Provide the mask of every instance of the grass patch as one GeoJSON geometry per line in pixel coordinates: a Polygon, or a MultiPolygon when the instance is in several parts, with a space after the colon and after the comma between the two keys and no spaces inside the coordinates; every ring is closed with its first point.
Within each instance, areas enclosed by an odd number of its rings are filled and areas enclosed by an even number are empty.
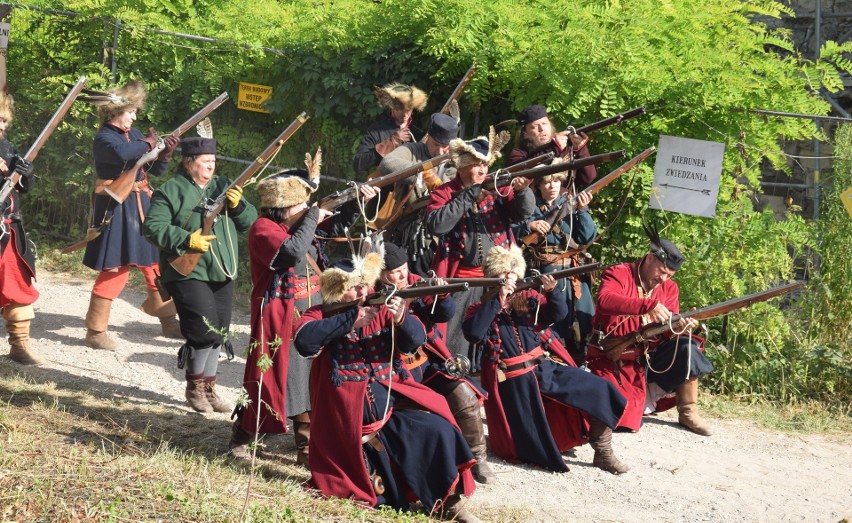
{"type": "Polygon", "coordinates": [[[711,416],[729,419],[748,419],[761,427],[769,430],[785,432],[825,434],[849,434],[852,430],[852,419],[848,405],[845,410],[828,410],[824,405],[814,401],[789,404],[780,404],[761,399],[755,399],[750,397],[736,398],[706,394],[701,394],[701,408],[711,416]]]}
{"type": "MultiPolygon", "coordinates": [[[[103,395],[18,374],[12,364],[0,363],[0,521],[135,522],[149,521],[212,522],[311,522],[315,521],[422,522],[430,520],[423,514],[401,514],[389,509],[367,510],[342,500],[326,500],[304,490],[309,473],[295,466],[295,453],[290,442],[287,449],[270,445],[256,470],[246,510],[242,512],[251,473],[225,458],[231,423],[128,398],[103,395]]],[[[528,520],[529,512],[523,509],[477,509],[488,521],[518,522],[528,520]]]]}

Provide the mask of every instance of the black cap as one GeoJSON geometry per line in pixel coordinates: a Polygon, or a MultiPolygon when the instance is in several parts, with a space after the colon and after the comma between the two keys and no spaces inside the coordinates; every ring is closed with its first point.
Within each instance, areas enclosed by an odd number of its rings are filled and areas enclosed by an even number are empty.
{"type": "Polygon", "coordinates": [[[409,262],[408,255],[404,249],[397,245],[389,242],[385,242],[384,245],[385,250],[384,261],[385,270],[394,270],[409,262]]]}
{"type": "Polygon", "coordinates": [[[684,256],[675,244],[666,239],[660,239],[658,243],[651,243],[651,252],[657,259],[661,261],[670,269],[675,271],[679,270],[685,260],[684,256]]]}
{"type": "Polygon", "coordinates": [[[541,105],[531,105],[522,110],[519,114],[517,118],[519,125],[523,126],[527,124],[548,116],[546,108],[541,105]]]}
{"type": "Polygon", "coordinates": [[[211,138],[197,137],[187,137],[189,138],[184,138],[180,141],[182,156],[194,156],[204,154],[216,154],[216,140],[211,138]]]}
{"type": "Polygon", "coordinates": [[[428,132],[428,135],[437,142],[443,144],[448,144],[453,139],[458,137],[459,126],[455,118],[443,113],[436,113],[431,116],[431,121],[428,132]]]}

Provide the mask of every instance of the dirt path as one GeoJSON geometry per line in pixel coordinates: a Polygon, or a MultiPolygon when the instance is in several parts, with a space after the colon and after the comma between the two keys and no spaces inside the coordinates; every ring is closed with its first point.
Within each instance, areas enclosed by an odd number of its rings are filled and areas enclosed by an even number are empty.
{"type": "MultiPolygon", "coordinates": [[[[616,477],[591,467],[592,450],[586,445],[565,456],[572,471],[558,475],[527,466],[511,465],[494,458],[497,484],[479,487],[471,501],[472,510],[486,520],[500,507],[516,507],[532,521],[815,521],[836,522],[852,517],[852,439],[782,434],[760,430],[747,421],[712,420],[717,434],[706,439],[679,429],[669,413],[649,419],[638,434],[615,434],[613,446],[618,457],[633,467],[628,474],[616,477]]],[[[114,303],[112,335],[120,342],[116,353],[94,351],[83,346],[83,321],[92,284],[41,272],[38,287],[43,295],[36,305],[37,317],[32,327],[33,346],[47,361],[45,368],[58,386],[98,382],[100,391],[136,401],[149,401],[188,411],[183,398],[184,385],[182,372],[174,366],[177,343],[159,336],[158,322],[137,309],[145,297],[141,293],[127,291],[114,303]]],[[[232,362],[221,361],[219,382],[224,396],[232,402],[241,386],[244,360],[238,358],[232,362]]],[[[236,313],[232,328],[240,334],[235,342],[238,352],[248,343],[248,316],[236,313]]],[[[0,344],[0,355],[9,351],[5,338],[0,344]]],[[[226,422],[228,415],[213,415],[226,422]]]]}

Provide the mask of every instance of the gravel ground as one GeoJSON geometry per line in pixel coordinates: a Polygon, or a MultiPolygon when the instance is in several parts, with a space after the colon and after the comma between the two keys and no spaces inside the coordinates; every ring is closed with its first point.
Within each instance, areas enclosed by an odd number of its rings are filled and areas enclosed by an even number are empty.
{"type": "MultiPolygon", "coordinates": [[[[529,515],[529,521],[811,521],[837,522],[852,517],[852,438],[777,433],[763,430],[744,420],[712,420],[717,434],[704,439],[679,428],[671,411],[648,419],[639,434],[618,433],[613,437],[616,455],[633,468],[627,475],[613,476],[590,466],[593,452],[587,445],[565,454],[571,472],[558,474],[523,465],[512,465],[495,458],[491,461],[499,480],[493,485],[479,486],[469,505],[473,512],[484,519],[501,507],[513,507],[529,515]]],[[[157,402],[177,411],[190,412],[183,398],[183,372],[174,366],[178,342],[160,337],[158,322],[138,309],[145,295],[128,290],[113,305],[111,335],[120,343],[117,352],[98,352],[83,346],[84,322],[92,282],[41,272],[38,287],[42,294],[36,305],[37,316],[32,325],[32,346],[46,361],[45,370],[59,386],[96,382],[99,392],[121,396],[133,401],[157,402]]],[[[240,357],[231,362],[221,360],[219,382],[221,394],[233,402],[241,385],[244,363],[240,357]]],[[[234,344],[238,353],[246,346],[249,330],[247,313],[236,312],[232,327],[238,334],[234,344]]],[[[5,338],[0,343],[0,355],[9,351],[5,338]]],[[[227,422],[226,414],[206,415],[227,422]]]]}

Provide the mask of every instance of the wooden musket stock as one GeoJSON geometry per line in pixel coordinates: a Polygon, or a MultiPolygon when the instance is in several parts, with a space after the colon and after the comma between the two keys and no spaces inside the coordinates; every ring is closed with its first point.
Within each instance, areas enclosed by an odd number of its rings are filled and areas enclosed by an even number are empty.
{"type": "MultiPolygon", "coordinates": [[[[137,171],[146,164],[155,161],[166,145],[161,140],[155,147],[140,158],[133,167],[122,172],[110,185],[104,186],[103,190],[110,196],[119,203],[123,203],[130,195],[136,180],[137,171]]],[[[225,102],[230,96],[225,91],[173,131],[171,135],[175,137],[179,137],[206,117],[225,102]]]]}
{"type": "MultiPolygon", "coordinates": [[[[692,310],[671,316],[671,325],[677,323],[680,319],[691,318],[702,320],[726,314],[738,309],[745,308],[755,303],[765,301],[777,296],[785,294],[804,287],[804,282],[798,281],[742,297],[732,299],[699,309],[692,310]]],[[[640,344],[664,333],[669,332],[671,328],[669,323],[655,323],[649,324],[634,332],[623,336],[612,338],[605,338],[600,341],[601,349],[608,353],[619,355],[625,350],[634,345],[640,344]]]]}
{"type": "MultiPolygon", "coordinates": [[[[499,287],[505,284],[506,278],[440,278],[448,284],[466,283],[470,288],[481,287],[499,287]]],[[[414,285],[418,287],[435,287],[435,282],[438,278],[424,278],[417,281],[414,285]]]]}
{"type": "MultiPolygon", "coordinates": [[[[616,179],[636,166],[656,151],[656,147],[652,146],[608,174],[587,187],[583,192],[588,192],[593,195],[611,183],[616,179]]],[[[545,219],[552,228],[572,213],[576,207],[578,200],[578,195],[574,195],[569,198],[559,207],[551,212],[545,219]]],[[[532,232],[521,239],[521,244],[525,247],[538,244],[544,239],[544,235],[537,232],[532,232]]]]}
{"type": "MultiPolygon", "coordinates": [[[[226,204],[225,192],[236,187],[241,187],[267,163],[271,158],[300,128],[309,118],[303,111],[241,174],[238,178],[233,181],[212,203],[203,205],[205,210],[202,216],[202,235],[208,235],[212,229],[216,218],[221,212],[226,204]]],[[[205,253],[190,252],[172,258],[168,261],[176,271],[184,276],[191,274],[201,257],[205,253]]]]}
{"type": "MultiPolygon", "coordinates": [[[[35,159],[47,140],[53,133],[72,105],[78,95],[84,87],[86,80],[86,76],[81,76],[76,83],[71,89],[30,148],[23,157],[27,161],[31,162],[35,159]]],[[[4,205],[11,192],[20,180],[21,176],[18,172],[10,172],[4,181],[0,193],[0,205],[4,205]]]]}

